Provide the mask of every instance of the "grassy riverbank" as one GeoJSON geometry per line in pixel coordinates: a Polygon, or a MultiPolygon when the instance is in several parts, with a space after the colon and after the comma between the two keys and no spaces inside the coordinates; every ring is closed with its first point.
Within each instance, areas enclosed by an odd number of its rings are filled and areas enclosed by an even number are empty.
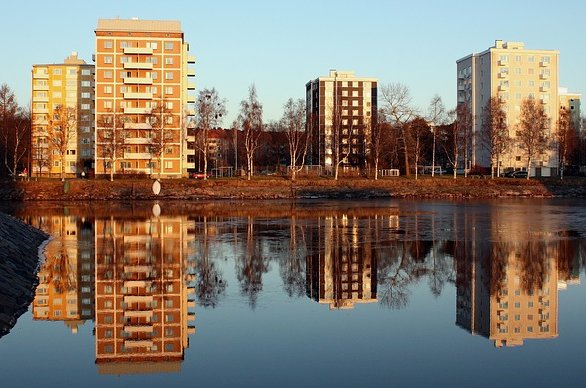
{"type": "Polygon", "coordinates": [[[278,177],[255,177],[251,181],[241,178],[198,180],[187,179],[165,180],[161,182],[162,189],[158,197],[154,196],[151,189],[153,181],[148,179],[119,179],[112,182],[105,180],[71,179],[65,184],[59,180],[21,181],[14,182],[6,181],[1,183],[0,192],[0,200],[31,201],[40,200],[120,200],[167,199],[171,200],[186,199],[281,199],[304,198],[358,198],[362,199],[391,197],[396,198],[435,198],[448,199],[471,198],[538,197],[586,197],[586,178],[544,179],[513,179],[507,178],[491,179],[439,177],[424,176],[416,180],[412,177],[395,177],[376,180],[363,178],[343,178],[337,181],[330,178],[301,178],[294,182],[286,178],[278,177]]]}

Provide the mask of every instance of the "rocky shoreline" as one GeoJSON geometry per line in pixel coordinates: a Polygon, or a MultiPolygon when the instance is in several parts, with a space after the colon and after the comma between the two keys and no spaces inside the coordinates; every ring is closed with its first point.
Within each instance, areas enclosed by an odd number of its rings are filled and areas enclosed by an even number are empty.
{"type": "Polygon", "coordinates": [[[6,335],[14,326],[17,320],[28,308],[34,297],[38,279],[37,274],[39,266],[40,254],[49,236],[45,233],[26,224],[10,216],[0,213],[0,337],[6,335]]]}
{"type": "Polygon", "coordinates": [[[573,197],[586,198],[586,178],[546,179],[510,179],[504,178],[494,179],[486,178],[480,179],[459,177],[455,180],[448,177],[433,178],[426,176],[417,180],[404,177],[375,180],[363,178],[343,178],[337,181],[328,178],[300,179],[294,182],[288,179],[279,177],[255,178],[250,181],[236,178],[228,179],[211,179],[206,181],[183,179],[161,181],[162,190],[157,197],[152,192],[153,179],[119,179],[114,181],[77,179],[67,180],[66,183],[56,180],[7,182],[0,187],[0,200],[13,201],[25,201],[48,200],[71,201],[136,200],[220,200],[227,199],[250,200],[273,199],[303,199],[307,198],[334,199],[411,198],[461,199],[484,198],[509,198],[530,197],[534,198],[573,197]]]}

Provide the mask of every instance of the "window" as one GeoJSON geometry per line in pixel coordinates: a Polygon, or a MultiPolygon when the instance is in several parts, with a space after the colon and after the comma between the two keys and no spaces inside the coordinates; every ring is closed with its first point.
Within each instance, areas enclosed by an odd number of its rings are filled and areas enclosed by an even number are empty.
{"type": "Polygon", "coordinates": [[[106,100],[108,101],[104,101],[104,108],[107,109],[112,109],[113,106],[113,102],[110,100],[106,100]]]}
{"type": "Polygon", "coordinates": [[[91,82],[86,80],[84,81],[82,81],[81,84],[82,87],[91,87],[91,82]]]}
{"type": "Polygon", "coordinates": [[[104,56],[104,63],[107,64],[112,64],[113,62],[113,60],[112,56],[104,56]]]}
{"type": "Polygon", "coordinates": [[[165,64],[168,65],[172,65],[173,63],[173,57],[165,57],[165,64]]]}
{"type": "Polygon", "coordinates": [[[91,69],[82,69],[81,71],[81,75],[86,76],[92,75],[91,74],[91,69]]]}
{"type": "Polygon", "coordinates": [[[112,94],[112,86],[108,85],[106,86],[104,86],[104,93],[107,94],[112,94]]]}
{"type": "Polygon", "coordinates": [[[168,109],[173,109],[173,102],[169,101],[168,101],[166,102],[165,103],[165,108],[168,109]]]}
{"type": "Polygon", "coordinates": [[[127,56],[124,56],[120,57],[120,62],[123,63],[129,63],[131,62],[129,57],[127,56]]]}
{"type": "Polygon", "coordinates": [[[104,41],[103,45],[105,49],[109,49],[113,48],[113,41],[109,40],[105,40],[107,41],[104,41]]]}
{"type": "Polygon", "coordinates": [[[61,75],[62,73],[61,69],[59,68],[54,68],[52,72],[53,75],[61,75]]]}
{"type": "Polygon", "coordinates": [[[165,346],[165,351],[173,351],[174,349],[174,344],[172,343],[166,343],[165,346]]]}
{"type": "Polygon", "coordinates": [[[174,42],[170,42],[168,41],[164,43],[164,46],[165,50],[173,50],[174,46],[174,42]]]}
{"type": "Polygon", "coordinates": [[[111,79],[113,75],[112,71],[111,70],[108,70],[104,71],[104,78],[107,79],[111,79]]]}
{"type": "Polygon", "coordinates": [[[158,47],[158,43],[156,42],[147,42],[146,45],[146,47],[150,48],[154,50],[156,50],[158,47]]]}
{"type": "Polygon", "coordinates": [[[87,104],[81,104],[81,109],[84,110],[90,110],[90,104],[85,103],[87,104]]]}
{"type": "Polygon", "coordinates": [[[62,86],[62,81],[60,80],[53,80],[52,84],[53,84],[54,87],[58,87],[62,86]]]}
{"type": "Polygon", "coordinates": [[[81,94],[81,98],[88,99],[90,98],[90,93],[88,92],[82,92],[81,94]]]}
{"type": "Polygon", "coordinates": [[[173,87],[165,87],[165,94],[173,94],[173,87]]]}
{"type": "Polygon", "coordinates": [[[120,48],[124,48],[129,47],[129,43],[126,41],[121,41],[120,44],[120,48]]]}
{"type": "Polygon", "coordinates": [[[165,72],[165,79],[168,80],[172,80],[173,78],[173,72],[165,72]]]}

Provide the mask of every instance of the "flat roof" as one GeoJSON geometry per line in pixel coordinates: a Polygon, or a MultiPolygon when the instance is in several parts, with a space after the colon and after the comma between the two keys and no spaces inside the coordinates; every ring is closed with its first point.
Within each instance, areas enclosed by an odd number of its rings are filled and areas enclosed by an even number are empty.
{"type": "Polygon", "coordinates": [[[136,18],[131,19],[98,19],[96,31],[132,31],[155,32],[182,32],[181,27],[181,22],[177,20],[143,20],[136,18]]]}

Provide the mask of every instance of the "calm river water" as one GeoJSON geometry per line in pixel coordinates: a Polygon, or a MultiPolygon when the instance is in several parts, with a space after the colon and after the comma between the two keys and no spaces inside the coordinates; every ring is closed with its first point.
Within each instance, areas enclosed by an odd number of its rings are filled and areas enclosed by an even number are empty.
{"type": "Polygon", "coordinates": [[[541,200],[454,202],[386,200],[363,202],[304,202],[295,204],[270,202],[116,203],[36,203],[28,205],[1,204],[0,209],[49,232],[53,237],[46,250],[33,303],[8,334],[0,338],[0,385],[5,386],[249,386],[253,387],[464,386],[582,386],[581,371],[586,353],[586,292],[584,274],[586,251],[586,200],[541,200]]]}

